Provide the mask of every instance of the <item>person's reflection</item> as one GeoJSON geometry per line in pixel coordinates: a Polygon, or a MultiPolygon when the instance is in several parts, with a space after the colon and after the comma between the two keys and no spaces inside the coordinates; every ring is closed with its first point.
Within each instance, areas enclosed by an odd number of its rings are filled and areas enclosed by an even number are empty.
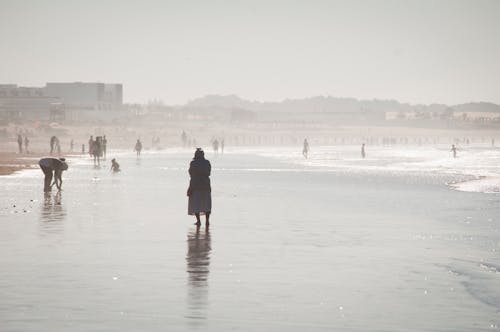
{"type": "Polygon", "coordinates": [[[196,325],[198,320],[206,318],[206,311],[208,304],[208,283],[211,247],[211,242],[209,228],[205,228],[205,232],[200,232],[200,227],[197,227],[195,231],[191,231],[188,235],[187,243],[188,245],[188,250],[186,259],[187,263],[188,283],[188,318],[192,319],[192,322],[196,325]]]}
{"type": "Polygon", "coordinates": [[[44,194],[44,202],[42,207],[41,216],[41,220],[45,222],[61,221],[65,218],[66,213],[63,208],[62,203],[62,193],[63,192],[59,191],[53,195],[49,192],[44,194]]]}

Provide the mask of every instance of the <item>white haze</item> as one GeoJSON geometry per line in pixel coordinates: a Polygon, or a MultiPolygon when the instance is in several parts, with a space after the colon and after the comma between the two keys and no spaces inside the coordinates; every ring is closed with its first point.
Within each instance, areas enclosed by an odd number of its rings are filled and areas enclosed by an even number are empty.
{"type": "Polygon", "coordinates": [[[168,103],[181,103],[204,94],[236,94],[248,99],[261,100],[279,100],[289,97],[297,98],[318,95],[329,95],[362,98],[396,99],[404,102],[457,104],[472,101],[500,102],[500,1],[490,1],[219,1],[70,1],[64,0],[28,1],[0,0],[0,82],[39,86],[48,81],[95,81],[124,83],[125,102],[144,102],[158,97],[168,103]]]}

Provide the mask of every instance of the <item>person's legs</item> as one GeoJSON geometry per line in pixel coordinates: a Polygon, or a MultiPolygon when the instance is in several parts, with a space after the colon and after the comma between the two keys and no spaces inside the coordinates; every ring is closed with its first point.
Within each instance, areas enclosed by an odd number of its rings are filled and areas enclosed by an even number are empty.
{"type": "Polygon", "coordinates": [[[212,212],[209,211],[205,213],[206,224],[208,227],[209,223],[210,213],[212,212]]]}
{"type": "Polygon", "coordinates": [[[41,165],[41,168],[45,176],[44,181],[44,192],[50,192],[51,190],[51,185],[50,187],[53,177],[53,172],[50,168],[42,167],[41,165]]]}
{"type": "Polygon", "coordinates": [[[195,213],[195,216],[197,220],[196,225],[200,225],[201,224],[200,217],[200,213],[195,213]]]}

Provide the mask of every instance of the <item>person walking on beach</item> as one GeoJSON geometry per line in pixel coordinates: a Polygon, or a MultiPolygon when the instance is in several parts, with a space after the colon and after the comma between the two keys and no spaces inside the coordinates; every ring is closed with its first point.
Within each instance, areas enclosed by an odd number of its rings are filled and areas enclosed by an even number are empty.
{"type": "Polygon", "coordinates": [[[365,148],[365,143],[363,143],[361,147],[361,155],[363,159],[366,157],[365,148]]]}
{"type": "Polygon", "coordinates": [[[90,136],[88,143],[88,150],[89,156],[91,156],[92,158],[93,152],[94,141],[93,136],[90,136]]]}
{"type": "Polygon", "coordinates": [[[307,160],[308,156],[309,148],[309,144],[306,138],[305,137],[303,144],[303,149],[302,153],[303,155],[307,160]]]}
{"type": "Polygon", "coordinates": [[[120,166],[118,162],[117,163],[115,158],[114,157],[111,161],[111,167],[110,171],[114,172],[115,173],[122,171],[120,170],[120,166]]]}
{"type": "Polygon", "coordinates": [[[219,145],[219,141],[215,138],[212,142],[212,148],[213,146],[214,154],[217,155],[218,153],[219,145]]]}
{"type": "Polygon", "coordinates": [[[28,146],[29,148],[29,142],[30,142],[27,136],[25,136],[24,139],[25,153],[29,154],[27,153],[29,153],[28,146]]]}
{"type": "Polygon", "coordinates": [[[455,145],[453,144],[450,151],[453,152],[453,158],[456,158],[457,156],[457,149],[455,145]]]}
{"type": "Polygon", "coordinates": [[[19,134],[18,133],[17,140],[18,145],[19,153],[22,154],[23,148],[22,149],[23,144],[23,140],[21,135],[19,134]]]}
{"type": "Polygon", "coordinates": [[[134,148],[134,152],[135,150],[137,154],[137,157],[139,157],[141,153],[142,148],[142,144],[140,140],[141,139],[137,139],[137,141],[134,148]]]}
{"type": "Polygon", "coordinates": [[[44,180],[44,192],[50,192],[53,185],[55,184],[60,191],[62,188],[62,171],[67,170],[69,165],[65,162],[65,158],[61,158],[57,159],[58,158],[47,157],[49,158],[43,158],[39,160],[39,165],[43,172],[45,177],[44,180]],[[51,184],[53,178],[55,182],[51,184]]]}
{"type": "Polygon", "coordinates": [[[70,152],[73,152],[74,146],[74,141],[75,140],[71,139],[70,144],[70,152]]]}
{"type": "Polygon", "coordinates": [[[224,146],[225,148],[224,138],[222,138],[221,141],[220,146],[221,144],[221,154],[224,154],[224,146]]]}
{"type": "Polygon", "coordinates": [[[93,143],[92,153],[94,158],[94,165],[96,166],[100,166],[100,159],[102,155],[102,138],[99,136],[98,136],[93,143]]]}
{"type": "Polygon", "coordinates": [[[107,142],[106,135],[103,135],[102,144],[102,146],[103,158],[106,159],[107,147],[107,142]]]}
{"type": "Polygon", "coordinates": [[[55,145],[57,138],[56,136],[52,136],[50,139],[50,154],[52,155],[54,151],[55,145]]]}
{"type": "Polygon", "coordinates": [[[200,214],[205,214],[206,226],[209,226],[209,216],[210,218],[212,204],[211,199],[211,185],[209,177],[211,173],[211,165],[209,161],[205,159],[204,152],[201,148],[197,148],[195,152],[194,157],[190,164],[189,170],[190,180],[189,186],[187,191],[188,201],[188,215],[195,215],[196,219],[196,225],[201,226],[200,214]]]}

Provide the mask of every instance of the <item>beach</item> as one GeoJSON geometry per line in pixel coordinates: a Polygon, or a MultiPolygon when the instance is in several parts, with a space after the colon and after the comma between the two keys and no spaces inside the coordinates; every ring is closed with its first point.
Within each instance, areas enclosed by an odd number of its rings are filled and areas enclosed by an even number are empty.
{"type": "Polygon", "coordinates": [[[451,185],[483,179],[483,173],[494,178],[498,171],[496,155],[483,147],[460,152],[458,161],[452,161],[447,147],[420,147],[378,148],[367,147],[367,160],[360,159],[358,147],[312,146],[310,159],[303,159],[300,149],[277,147],[229,148],[225,154],[216,156],[207,149],[206,156],[212,163],[212,188],[213,210],[210,228],[193,226],[195,219],[187,214],[188,165],[194,151],[174,148],[156,152],[147,150],[140,158],[125,150],[111,151],[100,169],[87,157],[68,158],[69,170],[63,174],[63,191],[44,196],[42,172],[36,168],[1,178],[0,221],[0,331],[162,331],[166,330],[245,331],[489,331],[498,329],[500,301],[500,232],[498,195],[474,190],[458,191],[451,185]],[[122,172],[113,175],[109,170],[111,156],[121,164],[122,172]]]}

